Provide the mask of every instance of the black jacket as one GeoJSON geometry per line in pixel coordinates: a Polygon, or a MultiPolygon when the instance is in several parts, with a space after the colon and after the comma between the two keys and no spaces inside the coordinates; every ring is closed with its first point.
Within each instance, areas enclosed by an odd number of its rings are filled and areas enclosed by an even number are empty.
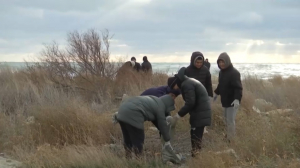
{"type": "MultiPolygon", "coordinates": [[[[213,97],[213,91],[212,86],[211,75],[209,70],[206,66],[202,65],[201,69],[200,67],[199,69],[194,66],[195,59],[200,56],[192,55],[191,59],[191,63],[190,64],[187,68],[185,72],[185,76],[186,75],[191,78],[193,78],[199,81],[203,84],[206,89],[207,92],[210,97],[213,97]]],[[[203,61],[204,59],[203,54],[202,57],[203,61]]]]}
{"type": "Polygon", "coordinates": [[[208,69],[209,71],[210,69],[210,63],[208,62],[204,62],[204,64],[208,69]]]}
{"type": "Polygon", "coordinates": [[[186,68],[184,67],[182,68],[181,68],[176,76],[178,77],[181,82],[181,83],[180,87],[183,98],[185,102],[185,105],[179,110],[178,115],[182,117],[186,115],[188,112],[190,115],[190,124],[192,128],[197,127],[210,126],[211,124],[211,109],[210,100],[206,90],[204,86],[198,81],[192,78],[190,78],[185,75],[184,75],[186,68]]]}
{"type": "Polygon", "coordinates": [[[218,78],[219,83],[215,91],[216,95],[221,95],[221,102],[223,107],[232,107],[232,102],[236,99],[240,101],[241,103],[243,87],[242,86],[240,74],[238,70],[234,68],[229,57],[226,53],[222,53],[219,57],[218,60],[225,60],[225,62],[226,68],[220,71],[219,74],[219,80],[218,78]]]}
{"type": "Polygon", "coordinates": [[[148,61],[144,61],[142,64],[142,71],[147,72],[152,72],[152,66],[150,62],[148,61]]]}
{"type": "Polygon", "coordinates": [[[137,62],[135,62],[135,66],[133,67],[138,73],[140,71],[141,67],[141,65],[137,62]]]}

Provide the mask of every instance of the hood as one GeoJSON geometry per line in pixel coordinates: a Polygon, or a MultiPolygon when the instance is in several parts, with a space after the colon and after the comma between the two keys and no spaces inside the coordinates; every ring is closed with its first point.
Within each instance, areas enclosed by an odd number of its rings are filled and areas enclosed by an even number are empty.
{"type": "Polygon", "coordinates": [[[180,69],[176,75],[175,75],[181,82],[184,81],[185,73],[186,68],[184,67],[180,68],[180,69]]]}
{"type": "MultiPolygon", "coordinates": [[[[225,69],[232,65],[231,60],[229,56],[226,52],[224,52],[220,54],[218,58],[217,63],[217,65],[219,61],[219,60],[223,60],[225,63],[225,69]]],[[[219,68],[220,70],[221,68],[219,66],[219,64],[218,66],[219,68]]]]}
{"type": "Polygon", "coordinates": [[[170,95],[165,95],[159,98],[160,99],[161,99],[164,104],[166,108],[166,113],[170,113],[171,111],[175,110],[175,106],[174,105],[175,103],[173,99],[170,95]]]}
{"type": "MultiPolygon", "coordinates": [[[[195,64],[195,63],[198,58],[202,58],[204,64],[204,57],[202,53],[198,51],[194,52],[193,51],[190,62],[190,66],[194,67],[195,68],[196,68],[194,64],[195,64]]],[[[202,67],[204,65],[203,63],[202,67]]]]}

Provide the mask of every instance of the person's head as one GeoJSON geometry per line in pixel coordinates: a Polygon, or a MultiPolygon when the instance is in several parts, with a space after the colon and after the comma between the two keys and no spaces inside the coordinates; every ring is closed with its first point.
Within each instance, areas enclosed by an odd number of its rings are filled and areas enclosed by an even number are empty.
{"type": "Polygon", "coordinates": [[[179,90],[180,89],[179,82],[180,84],[180,80],[176,77],[169,77],[168,80],[168,86],[173,90],[179,90]]]}
{"type": "Polygon", "coordinates": [[[201,52],[197,51],[195,52],[193,52],[191,58],[191,65],[192,65],[197,68],[199,69],[200,68],[203,66],[204,58],[203,54],[201,52]]]}
{"type": "Polygon", "coordinates": [[[195,60],[194,65],[196,68],[201,68],[203,64],[203,60],[202,57],[199,57],[195,60]]]}
{"type": "Polygon", "coordinates": [[[222,70],[226,69],[227,68],[232,65],[229,55],[225,52],[221,53],[217,61],[218,67],[222,70]]]}
{"type": "Polygon", "coordinates": [[[205,61],[208,62],[208,59],[206,57],[205,61]]]}
{"type": "Polygon", "coordinates": [[[143,59],[143,61],[148,61],[147,56],[144,56],[143,59]]]}
{"type": "Polygon", "coordinates": [[[226,66],[224,60],[220,59],[218,62],[218,65],[220,69],[226,69],[226,66]]]}
{"type": "Polygon", "coordinates": [[[136,62],[136,58],[135,57],[131,57],[131,61],[132,61],[136,62]]]}

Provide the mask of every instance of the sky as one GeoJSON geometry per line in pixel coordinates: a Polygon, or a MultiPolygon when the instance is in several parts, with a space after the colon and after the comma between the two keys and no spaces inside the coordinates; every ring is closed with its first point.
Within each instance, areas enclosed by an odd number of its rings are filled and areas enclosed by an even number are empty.
{"type": "Polygon", "coordinates": [[[239,63],[300,63],[300,0],[294,0],[165,0],[42,0],[0,0],[0,61],[12,62],[18,62],[40,57],[44,45],[50,44],[54,41],[62,46],[66,46],[67,33],[74,31],[84,32],[90,29],[101,31],[107,29],[114,35],[111,41],[111,59],[123,57],[128,59],[132,56],[136,57],[138,62],[142,62],[142,58],[145,54],[150,62],[189,62],[192,52],[199,51],[214,64],[220,53],[227,52],[231,58],[232,62],[239,63]]]}

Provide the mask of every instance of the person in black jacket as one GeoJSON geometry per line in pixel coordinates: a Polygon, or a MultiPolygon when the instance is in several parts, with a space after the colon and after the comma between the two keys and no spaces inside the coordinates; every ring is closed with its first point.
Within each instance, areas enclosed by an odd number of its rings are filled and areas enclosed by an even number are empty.
{"type": "Polygon", "coordinates": [[[215,93],[214,100],[216,100],[219,94],[221,97],[221,102],[224,109],[224,116],[226,124],[226,130],[227,134],[226,136],[229,141],[234,137],[235,133],[235,118],[242,98],[242,94],[243,88],[242,86],[240,74],[238,70],[234,68],[231,62],[230,58],[226,52],[222,52],[224,53],[221,53],[217,61],[218,66],[220,70],[219,74],[218,85],[215,91],[214,90],[215,93]]]}
{"type": "Polygon", "coordinates": [[[132,56],[131,61],[134,61],[135,63],[134,67],[133,67],[138,73],[139,71],[141,67],[141,66],[137,61],[136,63],[136,59],[137,58],[133,57],[132,56]]]}
{"type": "Polygon", "coordinates": [[[204,64],[208,69],[209,71],[210,69],[210,64],[207,58],[206,57],[204,64]]]}
{"type": "Polygon", "coordinates": [[[187,77],[185,74],[186,67],[182,67],[175,76],[168,78],[168,85],[170,88],[177,89],[173,86],[180,88],[182,96],[185,102],[185,104],[174,117],[177,120],[182,117],[189,113],[190,115],[190,122],[191,128],[190,135],[191,133],[192,153],[193,158],[197,152],[201,149],[201,144],[205,126],[211,126],[211,105],[209,97],[207,92],[205,88],[199,81],[192,78],[187,77]]]}
{"type": "MultiPolygon", "coordinates": [[[[212,86],[211,75],[209,69],[205,66],[204,65],[204,57],[202,53],[198,51],[192,53],[190,64],[185,71],[185,75],[187,75],[187,76],[195,79],[202,83],[206,89],[207,92],[212,102],[213,96],[213,91],[212,86]]],[[[204,132],[207,133],[207,132],[206,128],[204,132]]]]}
{"type": "Polygon", "coordinates": [[[152,70],[152,66],[150,62],[148,61],[147,56],[145,56],[143,57],[142,70],[145,72],[150,72],[151,74],[152,70]]]}

